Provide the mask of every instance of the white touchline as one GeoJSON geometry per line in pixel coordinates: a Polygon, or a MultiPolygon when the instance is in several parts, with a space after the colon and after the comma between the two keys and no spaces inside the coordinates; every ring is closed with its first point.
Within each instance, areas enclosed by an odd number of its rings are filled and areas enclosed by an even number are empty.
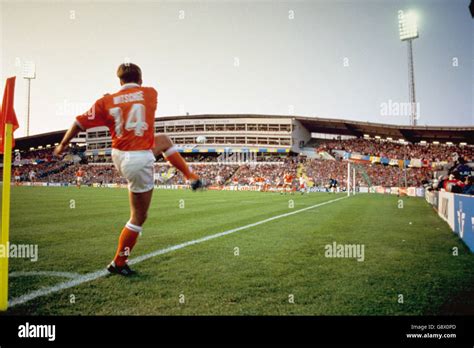
{"type": "MultiPolygon", "coordinates": [[[[129,263],[131,265],[136,264],[151,258],[193,245],[217,238],[243,230],[257,226],[268,222],[292,215],[341,200],[349,197],[347,195],[339,198],[327,201],[314,205],[287,213],[268,218],[257,222],[201,238],[179,244],[163,249],[157,250],[153,252],[139,256],[130,260],[129,263]]],[[[31,292],[13,299],[9,301],[9,307],[11,307],[28,302],[39,297],[45,296],[66,289],[71,288],[84,283],[92,281],[105,276],[109,274],[108,270],[104,269],[77,277],[54,286],[42,288],[31,292]]]]}

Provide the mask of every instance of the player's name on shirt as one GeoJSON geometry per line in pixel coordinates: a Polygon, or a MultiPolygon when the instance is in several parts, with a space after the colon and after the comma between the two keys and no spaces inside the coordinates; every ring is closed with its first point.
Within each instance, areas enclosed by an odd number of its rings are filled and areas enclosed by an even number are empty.
{"type": "Polygon", "coordinates": [[[143,101],[144,99],[143,91],[139,91],[137,92],[119,95],[113,98],[115,106],[117,104],[132,102],[139,101],[143,101]]]}

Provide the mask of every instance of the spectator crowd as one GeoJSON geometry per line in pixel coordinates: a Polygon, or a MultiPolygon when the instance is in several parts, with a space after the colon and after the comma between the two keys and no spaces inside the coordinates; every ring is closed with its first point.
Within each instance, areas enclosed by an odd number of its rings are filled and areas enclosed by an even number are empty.
{"type": "Polygon", "coordinates": [[[467,158],[472,161],[474,153],[472,147],[468,146],[429,144],[417,144],[405,143],[383,140],[358,138],[356,139],[350,139],[326,141],[317,147],[318,152],[322,151],[333,152],[333,150],[341,150],[347,152],[380,157],[384,157],[396,159],[418,159],[431,162],[455,161],[461,157],[467,158]]]}
{"type": "MultiPolygon", "coordinates": [[[[367,155],[400,159],[418,159],[434,162],[445,162],[449,164],[444,172],[429,166],[418,168],[401,168],[397,165],[387,165],[367,163],[356,163],[356,186],[424,186],[434,190],[441,189],[472,194],[472,174],[473,146],[451,146],[412,144],[401,144],[393,142],[362,139],[347,139],[326,141],[318,145],[317,150],[332,153],[336,150],[367,155]]],[[[254,162],[237,163],[221,161],[218,154],[184,154],[194,171],[211,185],[253,185],[257,182],[263,182],[271,186],[281,185],[285,175],[292,175],[295,188],[298,184],[298,176],[303,174],[312,185],[319,187],[326,187],[331,179],[336,179],[341,187],[345,187],[347,178],[347,162],[340,159],[327,160],[308,158],[304,156],[287,154],[273,154],[259,155],[254,162]]],[[[122,184],[126,183],[109,160],[105,159],[88,163],[86,158],[76,147],[70,150],[68,156],[57,158],[52,155],[53,148],[20,153],[21,161],[16,161],[13,169],[20,177],[20,182],[32,181],[32,172],[35,181],[69,184],[75,183],[77,170],[84,169],[83,184],[88,185],[122,184]],[[76,155],[74,160],[71,155],[76,155]]],[[[160,155],[155,164],[155,176],[157,184],[187,184],[183,175],[167,164],[160,155]]]]}

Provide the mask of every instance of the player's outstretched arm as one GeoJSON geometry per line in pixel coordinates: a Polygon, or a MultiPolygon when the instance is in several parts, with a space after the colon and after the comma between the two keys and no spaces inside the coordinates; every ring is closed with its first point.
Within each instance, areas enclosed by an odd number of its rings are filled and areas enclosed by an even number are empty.
{"type": "Polygon", "coordinates": [[[70,142],[82,129],[78,126],[76,122],[75,122],[66,133],[59,145],[57,146],[56,147],[54,151],[54,155],[58,156],[66,150],[70,142]]]}

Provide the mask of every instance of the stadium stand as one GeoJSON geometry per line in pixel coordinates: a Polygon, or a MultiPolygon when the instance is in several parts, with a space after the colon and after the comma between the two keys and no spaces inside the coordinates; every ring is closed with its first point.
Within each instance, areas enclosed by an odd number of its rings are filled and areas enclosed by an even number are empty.
{"type": "MultiPolygon", "coordinates": [[[[356,187],[424,187],[428,190],[445,190],[472,194],[472,179],[474,152],[472,144],[474,128],[410,127],[362,123],[327,119],[278,116],[246,115],[201,115],[160,118],[156,120],[156,132],[166,132],[178,144],[179,150],[197,173],[209,182],[214,188],[235,187],[253,187],[259,190],[274,189],[281,186],[285,173],[293,176],[293,186],[297,188],[298,178],[303,173],[310,187],[320,190],[327,189],[330,179],[336,179],[341,189],[345,187],[347,180],[347,160],[356,165],[356,187]],[[206,144],[201,144],[196,141],[198,135],[206,135],[206,144]],[[404,139],[378,136],[400,134],[404,139]],[[457,141],[448,141],[440,144],[440,139],[457,141]],[[406,139],[417,139],[417,144],[406,139]]],[[[21,183],[28,185],[33,184],[29,173],[35,172],[35,185],[43,184],[68,185],[75,183],[75,174],[80,167],[85,170],[84,184],[97,186],[126,185],[113,166],[110,154],[110,136],[107,129],[95,128],[79,135],[67,155],[61,158],[55,158],[52,153],[56,141],[63,136],[64,131],[54,132],[17,139],[17,146],[13,154],[14,162],[13,170],[20,170],[21,183]]],[[[160,155],[155,166],[156,185],[187,185],[186,180],[168,166],[160,155]]]]}

